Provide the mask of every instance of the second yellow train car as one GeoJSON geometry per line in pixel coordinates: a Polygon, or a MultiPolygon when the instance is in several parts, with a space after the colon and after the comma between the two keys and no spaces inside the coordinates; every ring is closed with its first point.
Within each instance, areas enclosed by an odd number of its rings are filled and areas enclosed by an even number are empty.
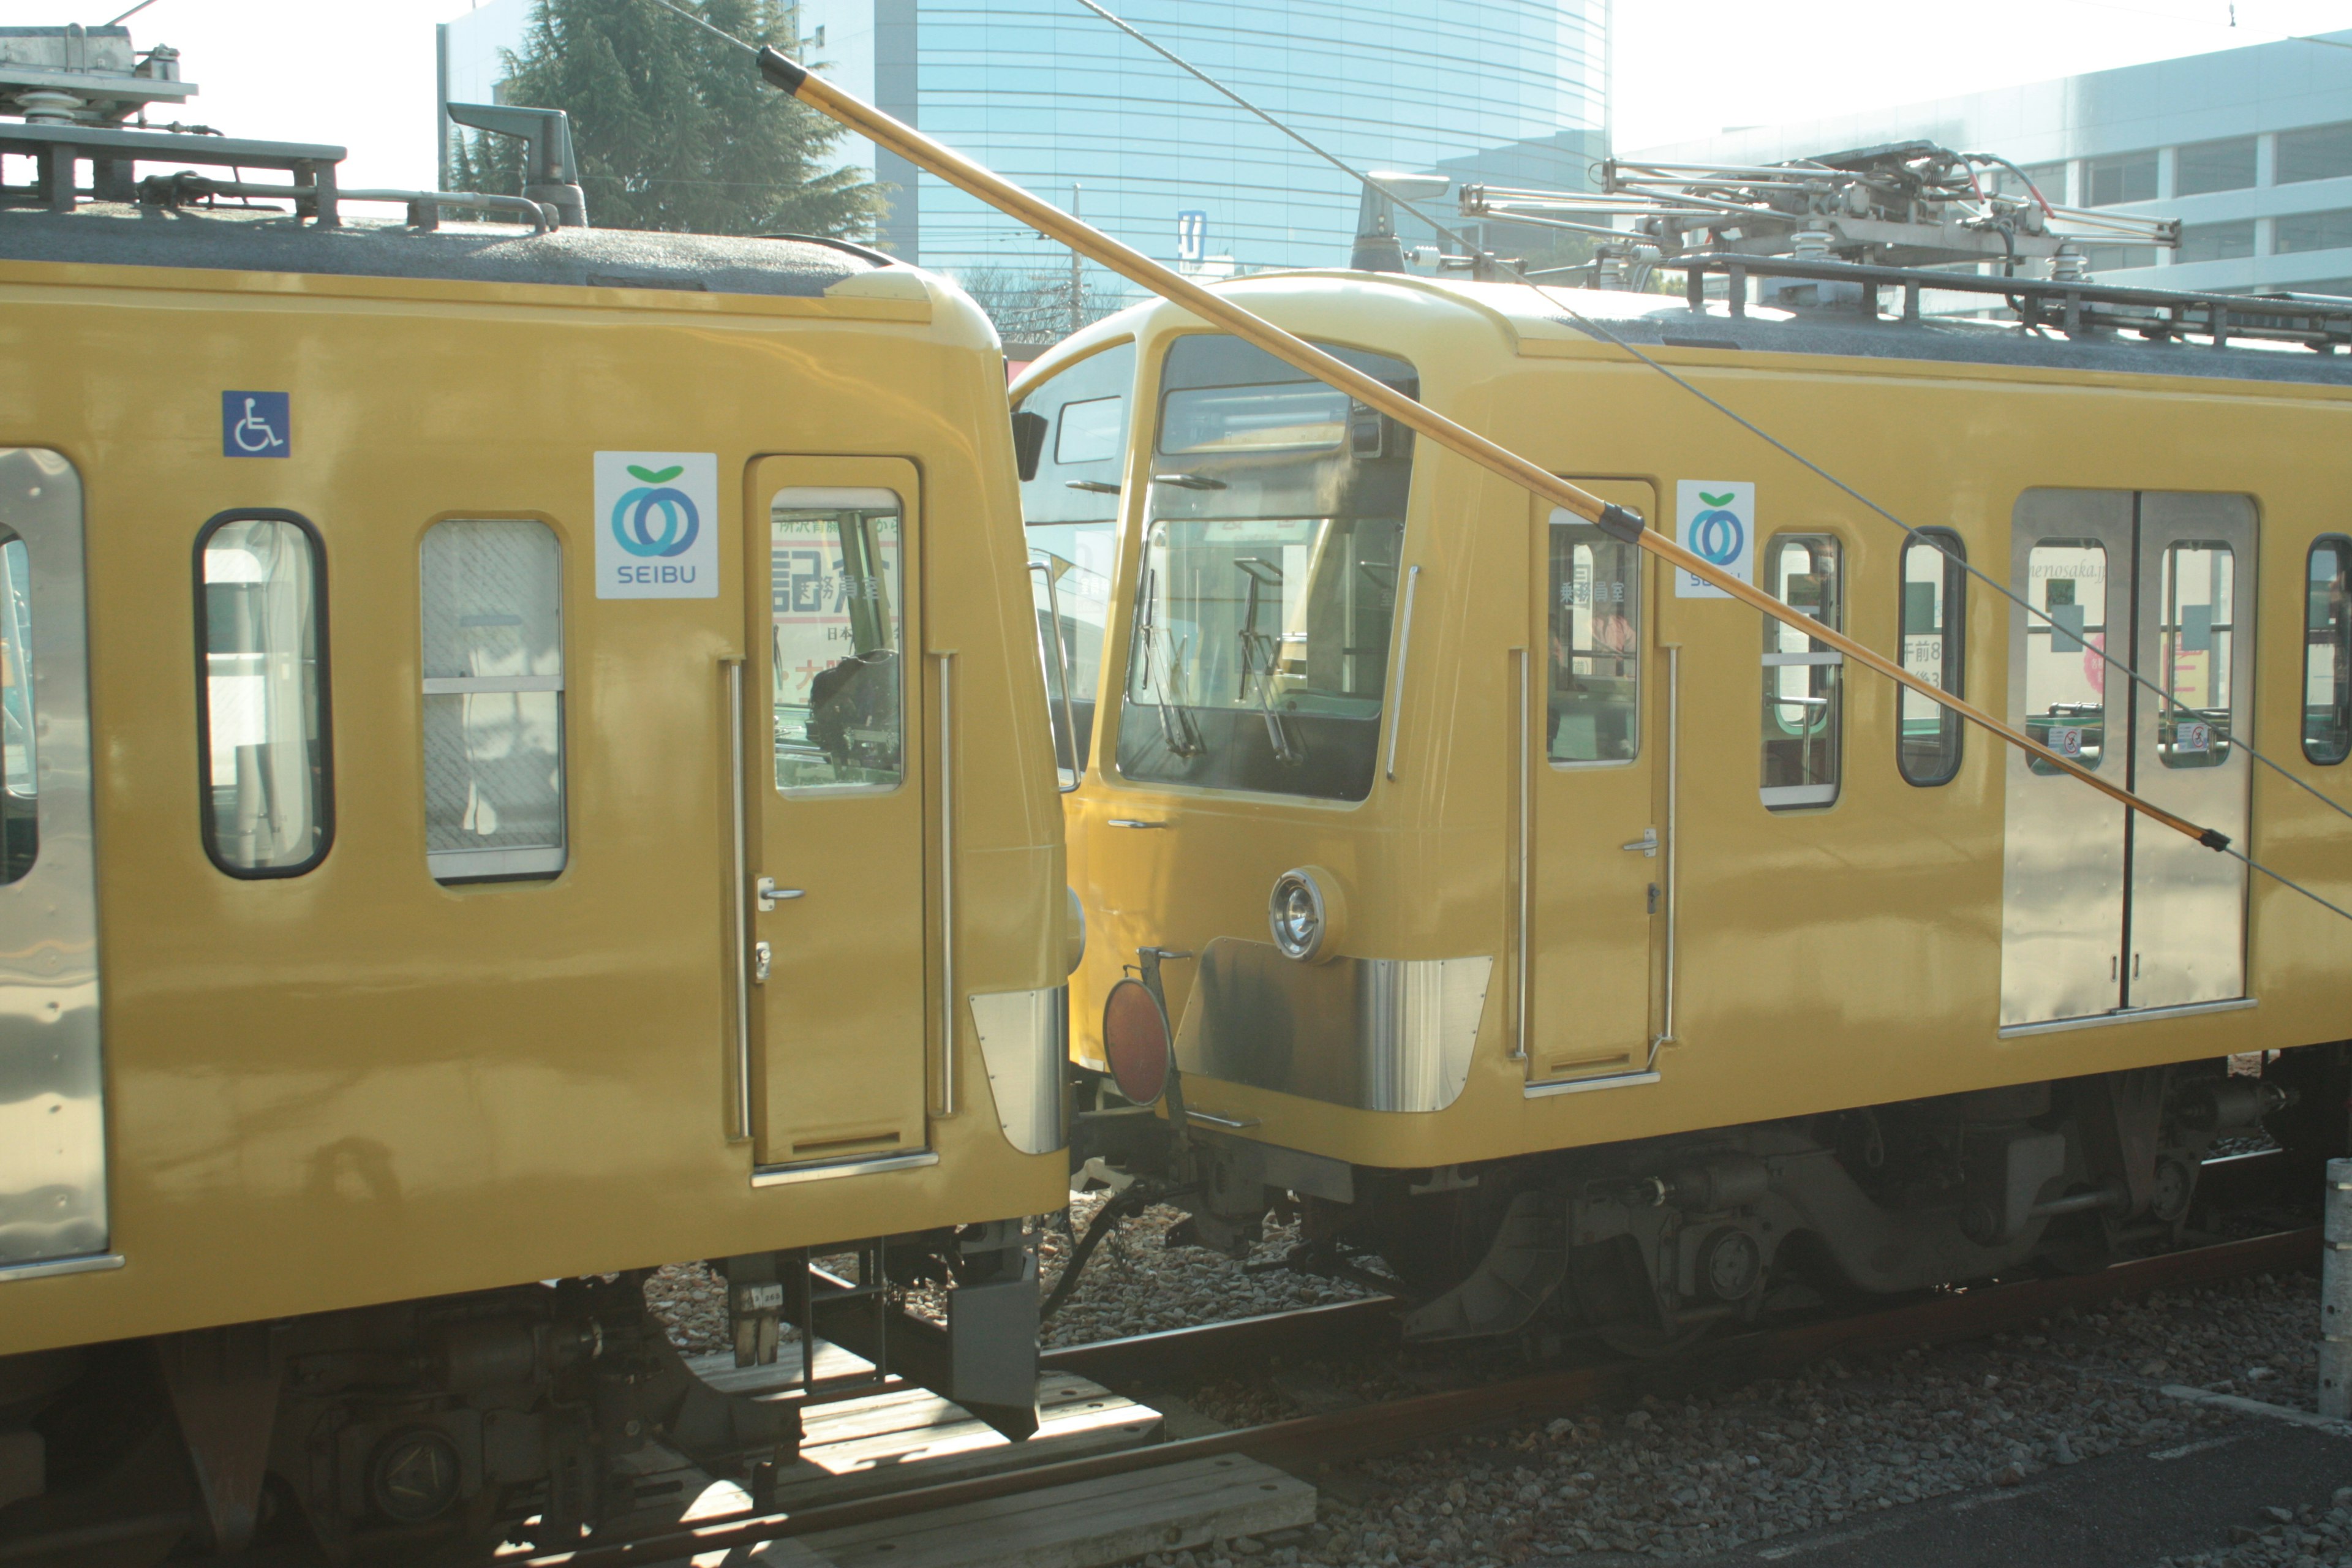
{"type": "MultiPolygon", "coordinates": [[[[1014,385],[1041,611],[1057,629],[1069,860],[1095,938],[1073,993],[1073,1054],[1106,1110],[1087,1120],[1096,1147],[1171,1177],[1202,1242],[1245,1247],[1276,1205],[1305,1214],[1301,1264],[1401,1281],[1421,1337],[1506,1331],[1544,1318],[1663,1345],[1807,1278],[1886,1291],[2147,1245],[2193,1229],[2202,1158],[2219,1133],[2264,1119],[2301,1157],[2343,1151],[2352,922],[2033,763],[1822,647],[1450,455],[1171,304],[1120,313],[1058,346],[1014,385]],[[1163,985],[1192,1152],[1173,1174],[1164,1121],[1122,1110],[1102,1069],[1154,1047],[1149,1007],[1102,1018],[1117,980],[1155,967],[1163,985]],[[2283,1051],[2259,1079],[2227,1073],[2222,1057],[2283,1051]]],[[[2047,340],[1993,326],[1724,314],[1652,296],[1580,292],[1574,305],[1909,522],[1892,526],[1523,287],[1328,271],[1229,282],[1228,297],[1611,501],[2157,803],[2197,819],[2329,900],[2352,902],[2351,510],[2352,372],[2305,350],[2047,340]],[[1963,574],[1962,559],[2028,598],[2039,620],[1963,574]],[[2105,667],[2100,649],[2150,675],[2170,704],[2105,667]]]]}

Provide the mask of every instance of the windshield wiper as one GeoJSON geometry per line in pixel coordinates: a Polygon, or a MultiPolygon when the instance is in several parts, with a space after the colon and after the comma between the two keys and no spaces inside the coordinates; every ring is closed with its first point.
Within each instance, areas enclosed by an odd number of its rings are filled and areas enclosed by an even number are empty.
{"type": "Polygon", "coordinates": [[[1280,637],[1257,631],[1263,588],[1279,588],[1285,576],[1277,563],[1259,557],[1236,558],[1233,563],[1246,575],[1247,584],[1244,621],[1238,634],[1241,645],[1241,668],[1235,700],[1248,700],[1253,679],[1256,684],[1258,701],[1275,755],[1284,765],[1297,766],[1305,761],[1305,749],[1295,742],[1286,721],[1274,707],[1274,688],[1278,667],[1280,637]]]}
{"type": "Polygon", "coordinates": [[[1141,588],[1143,613],[1137,623],[1137,635],[1141,643],[1146,685],[1157,685],[1160,700],[1155,706],[1165,743],[1177,756],[1189,757],[1200,754],[1206,749],[1192,715],[1176,702],[1172,683],[1172,666],[1176,660],[1157,624],[1157,569],[1147,568],[1141,588]]]}

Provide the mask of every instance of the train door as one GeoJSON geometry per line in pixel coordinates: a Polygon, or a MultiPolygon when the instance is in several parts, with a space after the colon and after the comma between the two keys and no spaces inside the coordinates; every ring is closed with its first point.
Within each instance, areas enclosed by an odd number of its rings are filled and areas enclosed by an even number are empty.
{"type": "MultiPolygon", "coordinates": [[[[2050,621],[2012,610],[2010,704],[2028,732],[2064,755],[2166,807],[2242,838],[2248,816],[2248,763],[2231,739],[2242,734],[2252,602],[2253,506],[2245,497],[2148,492],[2034,490],[2021,498],[2013,519],[2012,574],[2018,588],[2050,621]],[[2181,705],[2167,704],[2106,666],[2099,652],[2112,648],[2181,705]]],[[[2242,865],[2147,823],[2048,766],[2012,750],[2006,762],[2001,1025],[2030,1025],[2235,998],[2244,992],[2245,883],[2242,865]]]]}
{"type": "Polygon", "coordinates": [[[752,465],[747,507],[748,582],[769,584],[766,599],[752,595],[746,661],[748,898],[756,1155],[762,1167],[824,1167],[924,1157],[927,1139],[926,733],[921,721],[919,489],[914,465],[897,459],[772,458],[752,465]]]}
{"type": "Polygon", "coordinates": [[[43,449],[0,448],[0,1279],[116,1265],[110,1254],[98,992],[81,492],[77,472],[62,455],[43,449]]]}
{"type": "MultiPolygon", "coordinates": [[[[1661,671],[1654,658],[1649,571],[1642,551],[1562,510],[1538,508],[1535,522],[1533,628],[1519,699],[1523,705],[1521,976],[1522,1032],[1531,1085],[1565,1087],[1643,1073],[1651,1066],[1654,950],[1666,897],[1664,827],[1659,813],[1658,769],[1669,739],[1662,731],[1661,671]]],[[[1654,491],[1645,484],[1579,479],[1583,488],[1647,516],[1655,516],[1654,491]]]]}

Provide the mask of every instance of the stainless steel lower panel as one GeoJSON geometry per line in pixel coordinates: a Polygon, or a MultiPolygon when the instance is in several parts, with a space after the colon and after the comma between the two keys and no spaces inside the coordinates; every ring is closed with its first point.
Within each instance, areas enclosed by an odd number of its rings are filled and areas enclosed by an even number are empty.
{"type": "Polygon", "coordinates": [[[1013,1146],[1025,1154],[1043,1154],[1063,1147],[1066,1142],[1065,1064],[1067,1057],[1067,992],[1055,988],[971,995],[970,1006],[1001,1129],[1013,1146]]]}
{"type": "Polygon", "coordinates": [[[1361,1110],[1390,1111],[1436,1111],[1453,1103],[1464,1089],[1494,963],[1491,955],[1433,960],[1340,959],[1308,965],[1286,959],[1270,943],[1221,936],[1201,953],[1199,973],[1177,1031],[1177,1058],[1184,1072],[1361,1110]]]}

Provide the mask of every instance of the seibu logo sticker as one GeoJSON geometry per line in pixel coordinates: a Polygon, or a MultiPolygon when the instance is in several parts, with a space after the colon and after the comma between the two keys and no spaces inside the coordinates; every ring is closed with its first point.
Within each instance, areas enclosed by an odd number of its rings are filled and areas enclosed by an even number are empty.
{"type": "MultiPolygon", "coordinates": [[[[1752,582],[1755,550],[1755,487],[1751,481],[1680,481],[1676,489],[1677,540],[1703,560],[1744,582],[1752,582]]],[[[1675,573],[1677,598],[1730,598],[1730,594],[1686,570],[1675,573]]]]}
{"type": "Polygon", "coordinates": [[[594,458],[597,598],[672,598],[715,597],[718,594],[717,464],[715,453],[596,452],[594,458]]]}

